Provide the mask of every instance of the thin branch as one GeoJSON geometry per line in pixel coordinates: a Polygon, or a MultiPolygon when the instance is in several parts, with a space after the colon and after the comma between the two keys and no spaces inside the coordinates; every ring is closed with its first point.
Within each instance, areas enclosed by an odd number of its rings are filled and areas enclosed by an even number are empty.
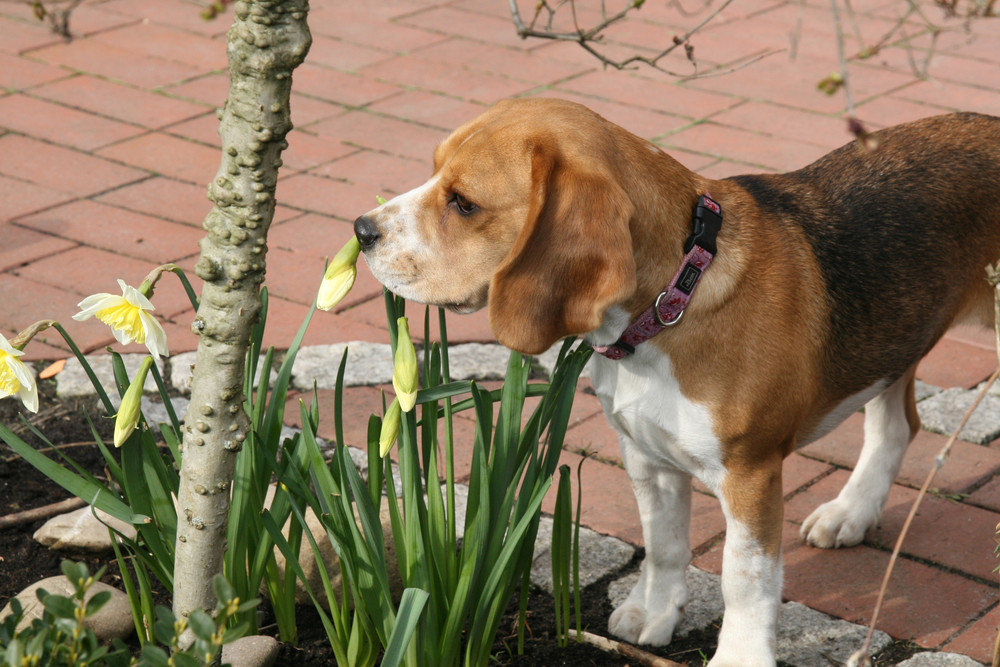
{"type": "Polygon", "coordinates": [[[73,497],[65,500],[32,509],[6,515],[0,517],[0,530],[47,518],[74,510],[87,504],[83,499],[73,497]]]}
{"type": "Polygon", "coordinates": [[[610,639],[585,631],[573,631],[579,641],[601,649],[607,652],[617,654],[646,667],[685,667],[679,663],[649,653],[629,644],[610,639]]]}

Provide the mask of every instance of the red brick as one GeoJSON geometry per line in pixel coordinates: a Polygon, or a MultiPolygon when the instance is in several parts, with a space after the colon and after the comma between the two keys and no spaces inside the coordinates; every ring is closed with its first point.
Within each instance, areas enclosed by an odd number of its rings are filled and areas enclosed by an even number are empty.
{"type": "Polygon", "coordinates": [[[429,160],[436,146],[448,136],[448,132],[361,111],[353,111],[310,126],[310,130],[322,135],[338,138],[357,146],[420,160],[429,160]]]}
{"type": "MultiPolygon", "coordinates": [[[[931,493],[923,498],[902,546],[902,553],[927,563],[983,579],[989,580],[996,565],[993,549],[995,545],[994,530],[1000,516],[996,513],[931,493]]],[[[887,551],[894,549],[899,534],[917,496],[917,490],[894,484],[887,505],[877,527],[870,529],[865,536],[865,544],[887,551]]],[[[848,471],[837,471],[791,499],[786,506],[786,519],[799,525],[820,505],[834,498],[847,481],[848,471]]]]}
{"type": "MultiPolygon", "coordinates": [[[[313,317],[304,340],[304,345],[313,345],[355,341],[388,342],[388,332],[348,317],[329,312],[317,311],[313,317]]],[[[276,297],[270,300],[268,322],[265,332],[264,340],[265,346],[273,346],[277,349],[288,349],[308,311],[308,307],[276,297]]]]}
{"type": "MultiPolygon", "coordinates": [[[[311,170],[312,174],[345,181],[369,188],[373,191],[390,199],[390,195],[403,193],[419,185],[431,176],[432,168],[428,161],[421,161],[369,150],[359,150],[351,154],[311,170]]],[[[369,208],[374,208],[376,204],[374,197],[369,201],[369,208]]],[[[428,153],[426,160],[431,157],[428,153]]]]}
{"type": "Polygon", "coordinates": [[[450,131],[482,113],[487,107],[483,105],[456,99],[452,97],[425,91],[411,90],[373,104],[368,107],[373,111],[404,120],[432,126],[445,130],[450,131]]]}
{"type": "Polygon", "coordinates": [[[72,195],[0,175],[0,223],[6,222],[19,216],[42,210],[74,198],[72,195]]]}
{"type": "Polygon", "coordinates": [[[995,351],[997,347],[997,335],[992,329],[980,326],[960,325],[946,333],[944,337],[945,340],[952,340],[989,350],[995,351]]]}
{"type": "Polygon", "coordinates": [[[781,139],[792,139],[799,142],[817,145],[829,150],[839,147],[853,139],[843,118],[784,107],[772,104],[751,101],[720,113],[711,117],[713,122],[775,137],[781,139]]]}
{"type": "MultiPolygon", "coordinates": [[[[0,89],[6,89],[10,91],[19,91],[35,87],[43,84],[70,76],[71,72],[55,66],[0,52],[0,89]]],[[[1,28],[4,22],[0,22],[1,28]]],[[[4,39],[0,34],[0,40],[4,39]]]]}
{"type": "Polygon", "coordinates": [[[290,104],[292,119],[295,127],[306,129],[313,123],[344,113],[346,109],[343,105],[298,94],[298,90],[296,87],[292,92],[290,104]]]}
{"type": "Polygon", "coordinates": [[[155,23],[181,28],[186,31],[211,36],[223,36],[232,24],[231,16],[225,13],[212,20],[207,21],[201,17],[202,8],[182,0],[158,0],[154,3],[135,3],[130,0],[111,0],[97,6],[96,9],[115,14],[138,18],[155,23]]]}
{"type": "Polygon", "coordinates": [[[197,184],[206,184],[215,178],[222,158],[221,151],[193,142],[154,132],[123,142],[102,150],[99,154],[130,164],[142,167],[152,172],[197,184]]]}
{"type": "Polygon", "coordinates": [[[0,271],[4,271],[68,249],[74,246],[72,242],[49,235],[40,233],[9,222],[2,222],[0,226],[0,235],[3,239],[3,243],[0,247],[0,271]]]}
{"type": "Polygon", "coordinates": [[[211,38],[146,21],[102,32],[93,36],[92,40],[112,48],[125,50],[136,54],[184,64],[202,71],[228,69],[226,40],[211,38]]]}
{"type": "MultiPolygon", "coordinates": [[[[71,317],[79,311],[77,304],[83,298],[58,286],[54,287],[7,273],[0,275],[0,301],[4,308],[3,326],[6,331],[15,333],[40,320],[54,319],[60,322],[81,349],[92,349],[115,342],[112,333],[106,325],[92,318],[83,322],[75,322],[71,317]]],[[[62,347],[60,334],[53,330],[48,330],[37,340],[62,347]]]]}
{"type": "Polygon", "coordinates": [[[348,146],[337,140],[317,135],[306,130],[297,130],[290,133],[287,137],[289,148],[283,152],[281,156],[286,170],[307,170],[357,152],[355,148],[348,146]]]}
{"type": "MultiPolygon", "coordinates": [[[[103,293],[121,294],[116,281],[119,277],[129,285],[137,286],[148,273],[159,263],[129,258],[102,250],[88,247],[77,247],[33,263],[17,270],[17,275],[40,285],[44,284],[73,294],[74,304],[90,294],[103,293]]],[[[158,288],[153,301],[159,315],[169,316],[191,306],[180,289],[174,290],[158,288]]],[[[70,315],[79,311],[74,310],[70,315]]]]}
{"type": "Polygon", "coordinates": [[[293,84],[298,92],[304,94],[348,106],[363,106],[399,93],[400,89],[396,86],[378,81],[371,77],[352,74],[306,63],[297,68],[293,74],[293,84]]]}
{"type": "Polygon", "coordinates": [[[936,108],[942,113],[946,111],[972,111],[1000,116],[1000,98],[995,89],[988,89],[936,80],[925,80],[913,84],[893,94],[893,96],[930,105],[936,108]]]}
{"type": "Polygon", "coordinates": [[[322,20],[323,11],[312,10],[310,20],[311,30],[316,34],[337,38],[349,43],[365,45],[384,45],[386,49],[398,53],[406,53],[441,41],[447,37],[438,33],[389,22],[372,15],[370,11],[379,5],[346,7],[338,11],[328,20],[322,20]]]}
{"type": "Polygon", "coordinates": [[[374,197],[380,193],[365,186],[359,186],[340,181],[303,173],[290,176],[279,181],[275,195],[277,201],[285,205],[307,211],[311,211],[353,222],[358,216],[372,209],[376,205],[374,197]]]}
{"type": "Polygon", "coordinates": [[[219,134],[220,121],[214,112],[208,112],[189,120],[161,128],[163,132],[215,148],[220,150],[222,143],[219,134]]]}
{"type": "Polygon", "coordinates": [[[400,20],[403,23],[434,32],[460,36],[474,35],[477,41],[483,41],[510,47],[524,48],[524,43],[517,35],[516,30],[511,20],[487,15],[464,11],[446,6],[430,7],[425,11],[411,14],[400,20]]]}
{"type": "Polygon", "coordinates": [[[227,99],[230,82],[228,72],[208,74],[165,87],[166,92],[179,98],[209,105],[219,109],[227,99]]]}
{"type": "Polygon", "coordinates": [[[169,222],[110,206],[83,200],[64,205],[30,217],[19,219],[19,223],[52,235],[105,249],[111,252],[151,262],[153,266],[164,263],[177,261],[199,252],[198,241],[203,235],[201,231],[190,226],[169,222]]]}
{"type": "Polygon", "coordinates": [[[363,67],[393,57],[389,52],[360,44],[353,44],[340,40],[331,39],[315,33],[307,58],[307,62],[347,72],[354,72],[363,67]]]}
{"type": "Polygon", "coordinates": [[[55,104],[38,100],[19,94],[0,98],[0,115],[9,129],[60,144],[68,144],[80,149],[89,150],[131,137],[142,131],[136,128],[91,114],[55,104]]]}
{"type": "Polygon", "coordinates": [[[34,95],[104,116],[121,120],[148,128],[154,129],[206,113],[206,107],[170,97],[161,93],[148,92],[88,75],[80,75],[46,85],[32,91],[34,95]]]}
{"type": "Polygon", "coordinates": [[[608,422],[602,410],[601,412],[571,427],[567,432],[565,446],[572,451],[592,453],[598,460],[620,465],[622,464],[618,434],[608,422]]]}
{"type": "Polygon", "coordinates": [[[488,104],[503,98],[521,94],[533,88],[535,84],[527,81],[520,81],[487,72],[469,72],[462,78],[460,86],[456,86],[456,71],[454,63],[446,63],[422,58],[418,55],[401,56],[363,68],[360,72],[364,77],[369,77],[403,86],[413,86],[430,92],[445,92],[459,96],[465,100],[482,104],[488,104]]]}
{"type": "Polygon", "coordinates": [[[993,648],[997,638],[998,627],[1000,627],[1000,608],[994,608],[942,647],[943,651],[963,654],[988,665],[993,662],[993,648]]]}
{"type": "MultiPolygon", "coordinates": [[[[522,48],[510,48],[477,42],[467,38],[454,38],[447,41],[438,43],[421,50],[416,54],[421,58],[452,66],[455,62],[462,63],[463,68],[477,72],[504,76],[513,79],[532,82],[543,85],[549,85],[599,67],[596,61],[589,65],[569,63],[548,57],[544,52],[527,51],[522,48]]],[[[523,47],[523,43],[517,46],[523,47]]]]}
{"type": "Polygon", "coordinates": [[[934,347],[920,363],[917,370],[917,377],[927,383],[942,387],[959,387],[972,388],[990,376],[997,366],[997,353],[991,349],[985,349],[977,345],[971,345],[952,338],[944,338],[934,347]]]}
{"type": "Polygon", "coordinates": [[[775,136],[769,136],[709,123],[695,125],[663,138],[657,141],[669,149],[678,148],[716,157],[757,165],[769,170],[788,171],[804,166],[825,154],[825,148],[775,136]]]}
{"type": "MultiPolygon", "coordinates": [[[[10,54],[17,54],[46,45],[58,43],[63,39],[51,31],[46,24],[39,21],[33,17],[24,16],[20,19],[7,16],[0,16],[0,51],[10,54]]],[[[8,8],[4,7],[6,13],[8,8]]]]}
{"type": "MultiPolygon", "coordinates": [[[[538,97],[551,97],[573,101],[582,104],[608,120],[643,138],[652,139],[676,131],[688,123],[686,119],[658,111],[620,103],[616,101],[605,100],[560,90],[549,89],[538,92],[538,97]]],[[[706,160],[699,156],[702,165],[706,160]]]]}
{"type": "Polygon", "coordinates": [[[722,94],[692,89],[659,79],[647,78],[635,74],[610,71],[595,71],[559,84],[557,90],[567,90],[589,96],[654,110],[688,118],[696,118],[714,114],[735,104],[737,100],[722,94]]]}
{"type": "MultiPolygon", "coordinates": [[[[896,563],[882,610],[876,627],[897,639],[910,639],[922,647],[937,647],[993,604],[995,594],[989,586],[901,557],[896,563]]],[[[804,544],[798,536],[798,526],[785,522],[783,535],[784,569],[784,598],[852,622],[865,624],[869,623],[890,553],[866,546],[860,546],[847,549],[819,550],[804,544]]],[[[722,544],[693,561],[697,567],[719,573],[722,559],[722,544]]]]}
{"type": "MultiPolygon", "coordinates": [[[[1000,453],[989,448],[961,441],[955,441],[948,459],[935,476],[934,487],[948,493],[959,493],[994,475],[1000,468],[1000,453]]],[[[860,453],[863,440],[863,414],[855,413],[825,437],[800,449],[803,455],[846,468],[853,468],[860,453]]],[[[938,455],[947,440],[944,436],[921,430],[909,445],[897,482],[917,488],[922,486],[938,455]]]]}
{"type": "Polygon", "coordinates": [[[983,507],[991,510],[1000,512],[1000,477],[994,477],[988,482],[970,494],[966,500],[971,504],[983,507]]]}
{"type": "Polygon", "coordinates": [[[157,57],[118,48],[89,39],[84,39],[65,44],[59,44],[32,51],[32,56],[50,63],[101,76],[150,90],[166,86],[172,83],[192,78],[207,71],[209,67],[195,67],[157,57]]]}
{"type": "Polygon", "coordinates": [[[80,152],[17,135],[0,136],[0,172],[52,189],[80,196],[91,195],[145,178],[146,173],[80,152]]]}
{"type": "Polygon", "coordinates": [[[207,184],[198,186],[162,177],[154,177],[136,184],[117,189],[100,196],[96,200],[165,219],[200,227],[212,206],[206,195],[207,184]]]}
{"type": "Polygon", "coordinates": [[[857,107],[857,116],[867,128],[877,129],[915,120],[926,117],[941,114],[941,109],[905,100],[895,96],[879,96],[865,102],[857,107]]]}

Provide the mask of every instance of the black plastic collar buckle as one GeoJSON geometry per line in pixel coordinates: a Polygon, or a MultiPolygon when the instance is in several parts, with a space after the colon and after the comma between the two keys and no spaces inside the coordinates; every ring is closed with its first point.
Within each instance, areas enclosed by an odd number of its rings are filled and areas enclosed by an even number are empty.
{"type": "Polygon", "coordinates": [[[713,255],[717,253],[716,238],[722,223],[722,210],[719,204],[706,195],[701,195],[698,200],[693,217],[693,232],[684,243],[684,252],[687,253],[696,244],[713,255]]]}

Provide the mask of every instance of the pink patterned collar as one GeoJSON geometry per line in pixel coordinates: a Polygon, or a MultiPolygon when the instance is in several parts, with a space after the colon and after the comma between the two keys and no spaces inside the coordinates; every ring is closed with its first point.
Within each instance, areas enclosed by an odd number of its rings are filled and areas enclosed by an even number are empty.
{"type": "Polygon", "coordinates": [[[678,324],[695,288],[717,252],[716,237],[722,223],[722,209],[707,193],[699,198],[693,217],[693,231],[686,241],[684,248],[686,254],[679,269],[666,289],[658,295],[654,303],[645,311],[625,330],[616,342],[609,345],[593,346],[594,351],[610,359],[620,360],[634,353],[635,346],[653,337],[665,328],[678,324]]]}

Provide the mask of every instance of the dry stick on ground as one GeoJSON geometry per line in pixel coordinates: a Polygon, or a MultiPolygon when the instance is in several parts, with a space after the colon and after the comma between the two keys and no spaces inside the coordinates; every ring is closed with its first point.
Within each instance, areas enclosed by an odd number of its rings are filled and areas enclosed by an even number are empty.
{"type": "MultiPolygon", "coordinates": [[[[1000,365],[986,382],[974,401],[963,417],[951,436],[935,458],[934,464],[923,484],[903,525],[886,569],[866,636],[861,647],[852,655],[847,663],[848,667],[857,667],[861,665],[870,665],[869,653],[870,645],[889,582],[903,542],[924,496],[927,492],[937,472],[943,465],[960,433],[990,388],[1000,375],[1000,365]]],[[[995,288],[995,323],[997,338],[998,361],[1000,361],[1000,286],[1000,261],[995,267],[986,267],[988,281],[995,288]]],[[[994,667],[998,667],[997,652],[995,645],[993,663],[994,667]]]]}
{"type": "Polygon", "coordinates": [[[73,497],[65,500],[43,506],[3,516],[0,516],[0,530],[8,528],[41,519],[46,519],[53,516],[74,510],[88,504],[83,500],[77,497],[73,497]]]}
{"type": "Polygon", "coordinates": [[[645,667],[685,667],[681,664],[649,653],[629,644],[610,639],[585,631],[580,632],[574,631],[579,641],[596,647],[610,653],[616,653],[645,667]]]}

